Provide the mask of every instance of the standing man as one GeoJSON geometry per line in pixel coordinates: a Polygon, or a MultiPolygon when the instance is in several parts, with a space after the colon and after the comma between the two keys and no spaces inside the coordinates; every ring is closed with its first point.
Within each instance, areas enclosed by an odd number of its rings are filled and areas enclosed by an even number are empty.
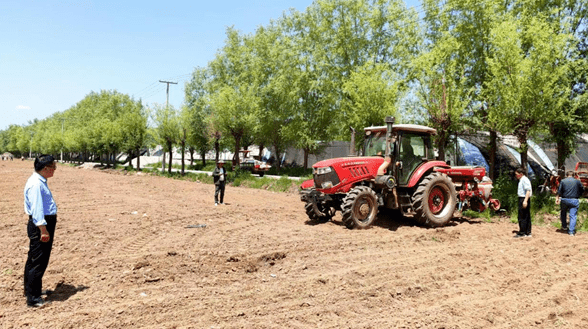
{"type": "Polygon", "coordinates": [[[526,237],[531,237],[531,213],[530,215],[532,189],[531,182],[525,174],[525,169],[521,167],[516,169],[515,174],[516,178],[519,180],[517,192],[518,198],[518,214],[519,232],[513,237],[517,238],[526,237]]]}
{"type": "Polygon", "coordinates": [[[217,206],[219,202],[219,192],[220,194],[220,204],[224,204],[224,198],[226,178],[226,170],[223,166],[225,161],[221,160],[217,162],[217,166],[212,173],[214,181],[215,187],[215,195],[214,193],[215,206],[217,206]]]}
{"type": "Polygon", "coordinates": [[[48,187],[47,180],[53,176],[56,168],[56,163],[54,158],[50,155],[41,155],[35,159],[34,164],[35,172],[31,175],[26,184],[24,190],[24,208],[25,212],[29,217],[27,228],[27,232],[30,242],[27,261],[26,261],[24,273],[24,288],[28,307],[40,307],[47,303],[42,297],[42,279],[48,265],[54,239],[54,235],[56,224],[57,207],[51,192],[48,187]]]}
{"type": "Polygon", "coordinates": [[[578,209],[579,209],[579,199],[584,190],[582,183],[577,179],[573,177],[573,171],[568,171],[566,174],[566,178],[560,182],[556,199],[556,204],[560,204],[560,210],[561,227],[563,231],[568,231],[570,236],[574,236],[578,209]],[[570,216],[569,229],[567,223],[567,213],[569,211],[570,216]]]}

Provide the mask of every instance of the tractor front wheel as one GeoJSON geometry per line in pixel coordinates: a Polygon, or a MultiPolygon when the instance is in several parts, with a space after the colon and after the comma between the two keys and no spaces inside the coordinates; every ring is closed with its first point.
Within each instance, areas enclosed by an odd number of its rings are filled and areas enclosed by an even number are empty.
{"type": "Polygon", "coordinates": [[[375,193],[371,188],[364,186],[359,186],[350,190],[348,194],[344,198],[341,206],[342,220],[348,229],[352,229],[356,228],[361,229],[365,229],[371,226],[376,218],[378,211],[378,201],[375,193]]]}
{"type": "Polygon", "coordinates": [[[327,207],[322,204],[317,204],[317,209],[324,214],[322,215],[318,215],[315,210],[313,202],[307,202],[305,205],[305,211],[311,223],[325,223],[331,220],[335,213],[335,208],[327,207]]]}
{"type": "Polygon", "coordinates": [[[420,223],[433,227],[445,225],[452,217],[456,206],[457,194],[454,185],[449,177],[440,173],[432,173],[426,176],[418,186],[413,196],[413,208],[416,214],[415,219],[420,223]]]}

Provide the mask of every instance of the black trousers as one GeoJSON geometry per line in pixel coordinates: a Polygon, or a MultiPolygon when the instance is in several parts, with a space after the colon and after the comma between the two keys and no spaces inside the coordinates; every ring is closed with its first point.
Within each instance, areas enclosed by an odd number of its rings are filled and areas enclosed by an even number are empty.
{"type": "Polygon", "coordinates": [[[214,197],[215,203],[218,203],[219,201],[219,193],[220,195],[220,203],[223,203],[224,201],[225,185],[225,181],[218,181],[215,185],[215,193],[214,197]]]}
{"type": "Polygon", "coordinates": [[[530,235],[531,233],[531,215],[530,211],[531,207],[531,202],[530,197],[527,203],[527,207],[523,208],[524,197],[519,197],[518,208],[518,216],[519,230],[519,234],[523,234],[530,235]]]}
{"type": "Polygon", "coordinates": [[[27,225],[27,232],[30,242],[27,260],[25,265],[24,276],[24,287],[27,298],[37,297],[41,296],[42,286],[42,279],[48,265],[54,239],[54,235],[56,224],[56,215],[46,215],[45,219],[47,223],[46,228],[50,236],[50,240],[47,242],[40,242],[41,231],[34,223],[31,217],[27,225]]]}

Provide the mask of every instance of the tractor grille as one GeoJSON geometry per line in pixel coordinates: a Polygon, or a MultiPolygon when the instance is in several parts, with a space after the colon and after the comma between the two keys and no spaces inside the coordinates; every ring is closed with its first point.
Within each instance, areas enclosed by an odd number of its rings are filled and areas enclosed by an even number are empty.
{"type": "Polygon", "coordinates": [[[322,188],[322,184],[325,182],[331,182],[333,187],[340,183],[339,177],[337,175],[335,171],[325,174],[320,174],[322,175],[315,174],[314,177],[315,186],[318,188],[322,188]]]}
{"type": "Polygon", "coordinates": [[[349,167],[348,169],[350,173],[350,176],[354,178],[364,176],[369,174],[369,171],[367,167],[365,166],[357,166],[355,167],[349,167]]]}

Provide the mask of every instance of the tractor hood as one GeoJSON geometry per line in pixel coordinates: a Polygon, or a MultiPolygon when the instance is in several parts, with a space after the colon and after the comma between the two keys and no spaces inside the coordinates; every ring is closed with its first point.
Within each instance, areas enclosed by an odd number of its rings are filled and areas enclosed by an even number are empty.
{"type": "Polygon", "coordinates": [[[330,159],[317,162],[313,166],[314,181],[316,189],[326,193],[347,193],[352,186],[357,182],[375,178],[379,167],[384,162],[384,158],[379,156],[373,156],[369,157],[350,157],[330,159]]]}
{"type": "Polygon", "coordinates": [[[370,165],[374,165],[377,167],[384,162],[384,158],[379,156],[373,156],[369,157],[350,157],[336,158],[324,160],[317,162],[313,165],[313,168],[332,167],[336,168],[357,166],[370,165]]]}

